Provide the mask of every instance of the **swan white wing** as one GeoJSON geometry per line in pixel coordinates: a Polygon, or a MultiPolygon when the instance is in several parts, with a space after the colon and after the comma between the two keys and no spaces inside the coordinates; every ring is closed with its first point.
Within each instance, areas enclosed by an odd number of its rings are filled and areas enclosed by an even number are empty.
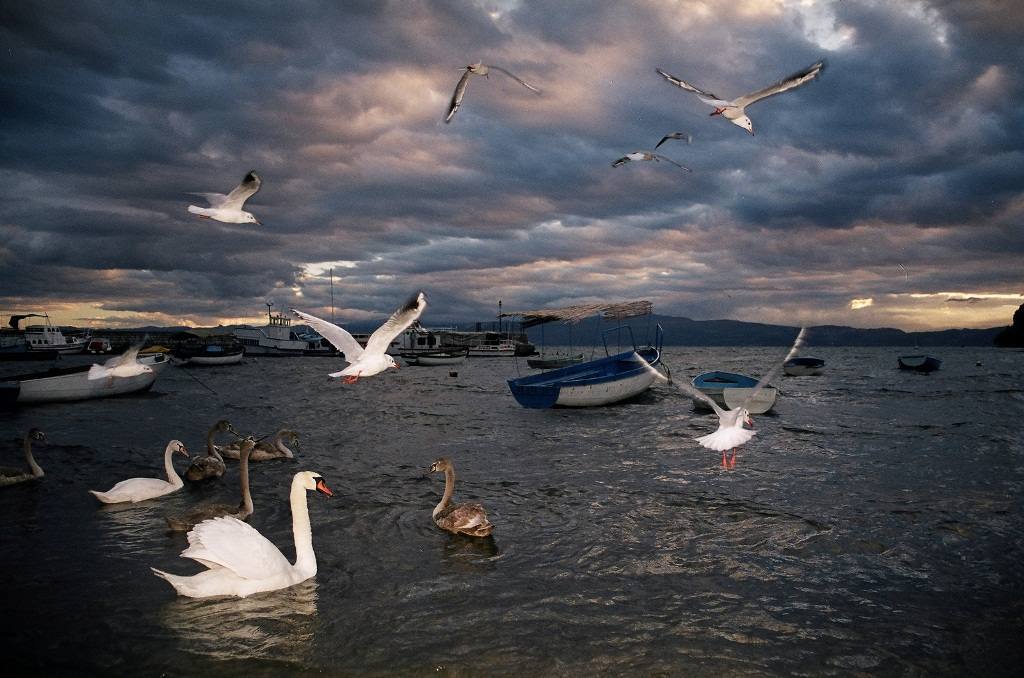
{"type": "Polygon", "coordinates": [[[504,68],[498,66],[490,65],[489,68],[503,73],[517,82],[535,93],[540,94],[540,90],[534,86],[521,79],[504,68]]]}
{"type": "Polygon", "coordinates": [[[782,361],[777,363],[764,375],[760,378],[744,400],[741,407],[747,408],[748,406],[765,386],[769,385],[771,381],[775,379],[784,366],[785,362],[792,358],[805,343],[806,328],[802,326],[791,348],[782,361]]]}
{"type": "Polygon", "coordinates": [[[424,292],[419,291],[408,299],[405,304],[394,313],[385,323],[372,333],[366,344],[366,351],[370,353],[385,353],[393,340],[421,316],[427,304],[424,292]]]}
{"type": "Polygon", "coordinates": [[[673,84],[687,91],[697,94],[701,101],[713,106],[723,106],[730,105],[730,102],[720,99],[717,95],[703,90],[664,71],[657,67],[656,72],[673,84]]]}
{"type": "Polygon", "coordinates": [[[188,194],[200,196],[207,200],[211,208],[217,208],[223,205],[228,198],[228,196],[220,193],[204,192],[188,192],[188,194]]]}
{"type": "Polygon", "coordinates": [[[240,210],[246,200],[256,193],[260,189],[261,183],[261,179],[254,171],[250,171],[244,178],[241,184],[236,187],[227,195],[225,201],[219,206],[225,209],[240,210]]]}
{"type": "Polygon", "coordinates": [[[820,61],[771,85],[755,92],[738,97],[733,103],[737,106],[742,108],[762,99],[781,93],[800,86],[808,82],[818,76],[825,66],[825,61],[820,61]]]}
{"type": "Polygon", "coordinates": [[[449,105],[444,122],[449,123],[461,105],[468,83],[471,73],[467,68],[458,82],[449,105]]]}
{"type": "Polygon", "coordinates": [[[330,322],[295,309],[290,310],[305,321],[334,346],[345,355],[346,361],[353,362],[363,353],[363,349],[350,333],[342,328],[330,322]]]}
{"type": "Polygon", "coordinates": [[[220,517],[202,522],[194,527],[188,534],[189,547],[182,552],[180,556],[196,560],[210,567],[223,567],[246,579],[258,580],[265,579],[289,572],[292,566],[277,547],[251,526],[233,517],[220,517]]]}

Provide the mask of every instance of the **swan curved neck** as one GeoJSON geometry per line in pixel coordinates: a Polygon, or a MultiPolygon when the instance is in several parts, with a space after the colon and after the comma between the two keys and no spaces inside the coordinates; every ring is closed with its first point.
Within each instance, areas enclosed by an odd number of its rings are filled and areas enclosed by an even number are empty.
{"type": "Polygon", "coordinates": [[[295,568],[305,576],[312,576],[316,574],[317,568],[314,550],[312,544],[312,535],[307,503],[307,493],[296,477],[292,482],[290,496],[296,557],[295,568]]]}
{"type": "Polygon", "coordinates": [[[294,458],[294,453],[284,442],[285,432],[282,431],[278,433],[275,439],[275,447],[280,451],[286,455],[288,459],[294,458]]]}
{"type": "Polygon", "coordinates": [[[432,516],[435,517],[448,506],[454,493],[455,477],[455,471],[451,468],[447,468],[445,471],[445,486],[444,495],[433,511],[432,516]]]}
{"type": "Polygon", "coordinates": [[[207,455],[215,458],[221,461],[224,461],[214,444],[213,440],[218,430],[215,426],[214,428],[209,429],[206,440],[206,445],[207,455]]]}
{"type": "Polygon", "coordinates": [[[247,515],[251,515],[254,511],[254,507],[250,491],[249,476],[249,471],[248,467],[251,450],[241,452],[239,467],[243,510],[247,515]]]}
{"type": "Polygon", "coordinates": [[[44,473],[41,467],[36,462],[32,453],[32,441],[30,437],[26,435],[24,442],[24,446],[25,456],[29,467],[34,477],[42,477],[44,473]]]}
{"type": "Polygon", "coordinates": [[[174,453],[174,448],[173,443],[169,443],[165,450],[165,470],[169,483],[176,486],[183,486],[183,481],[174,469],[172,458],[174,453]]]}

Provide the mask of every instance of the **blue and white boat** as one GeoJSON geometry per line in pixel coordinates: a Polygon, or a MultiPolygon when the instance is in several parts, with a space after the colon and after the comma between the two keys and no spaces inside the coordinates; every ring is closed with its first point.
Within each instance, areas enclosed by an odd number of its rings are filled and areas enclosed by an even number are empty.
{"type": "MultiPolygon", "coordinates": [[[[692,386],[712,399],[721,407],[731,410],[744,405],[750,414],[759,414],[769,411],[774,405],[777,395],[777,388],[765,384],[759,391],[755,389],[758,379],[742,374],[720,371],[709,371],[694,377],[691,382],[692,386]]],[[[702,405],[701,400],[693,399],[696,406],[702,405]]]]}
{"type": "Polygon", "coordinates": [[[906,355],[898,357],[898,365],[900,370],[908,370],[926,373],[938,370],[941,366],[943,360],[929,355],[906,355]]]}
{"type": "MultiPolygon", "coordinates": [[[[658,376],[656,369],[661,360],[662,328],[656,327],[655,340],[651,345],[638,347],[632,337],[632,329],[626,325],[604,331],[602,338],[609,332],[628,332],[632,349],[610,354],[606,341],[604,357],[537,374],[508,380],[510,391],[518,403],[526,408],[585,407],[605,405],[622,401],[641,394],[649,388],[658,376]]],[[[504,315],[524,317],[524,327],[554,320],[576,322],[582,318],[597,314],[604,318],[617,320],[638,315],[650,314],[651,302],[632,302],[625,304],[576,306],[563,309],[509,313],[504,315]]]]}

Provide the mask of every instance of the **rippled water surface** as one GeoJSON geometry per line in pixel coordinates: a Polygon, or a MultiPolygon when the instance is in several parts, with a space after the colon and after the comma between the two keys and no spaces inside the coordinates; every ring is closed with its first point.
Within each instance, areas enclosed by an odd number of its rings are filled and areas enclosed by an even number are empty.
{"type": "MultiPolygon", "coordinates": [[[[734,471],[692,440],[715,429],[714,416],[696,412],[674,386],[661,384],[630,404],[580,410],[524,410],[513,401],[504,380],[517,372],[512,359],[476,359],[454,367],[409,367],[347,386],[325,378],[340,362],[325,358],[250,359],[238,366],[203,369],[169,366],[148,395],[0,411],[0,464],[23,464],[17,437],[37,425],[52,442],[36,454],[46,478],[0,490],[0,566],[5,586],[0,634],[7,665],[22,672],[124,675],[279,675],[288,673],[462,675],[1016,675],[1024,655],[1024,533],[1021,492],[1024,481],[1024,352],[967,348],[936,349],[944,369],[928,376],[895,370],[898,349],[814,349],[829,362],[824,376],[778,379],[782,391],[773,414],[754,417],[758,434],[741,450],[734,471]],[[286,426],[302,434],[296,461],[253,462],[254,526],[294,558],[287,495],[291,476],[300,469],[321,472],[336,495],[308,497],[319,573],[301,586],[245,599],[184,600],[149,567],[190,575],[202,567],[180,556],[186,537],[166,532],[163,517],[202,501],[235,501],[237,464],[220,480],[134,506],[100,506],[86,489],[106,489],[123,478],[161,474],[163,448],[174,437],[202,454],[207,428],[221,417],[241,430],[261,434],[286,426]],[[423,473],[441,455],[452,457],[460,474],[455,499],[482,501],[496,526],[492,541],[453,537],[436,529],[429,516],[443,489],[443,478],[423,473]]],[[[760,374],[783,348],[674,348],[665,357],[678,381],[712,368],[760,374]]]]}

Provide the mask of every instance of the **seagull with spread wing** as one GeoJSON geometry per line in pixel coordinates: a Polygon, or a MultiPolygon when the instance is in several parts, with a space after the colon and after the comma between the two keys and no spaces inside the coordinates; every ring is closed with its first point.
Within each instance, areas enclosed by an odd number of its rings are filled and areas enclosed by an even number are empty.
{"type": "MultiPolygon", "coordinates": [[[[717,431],[695,439],[701,446],[722,453],[722,468],[734,468],[736,461],[736,449],[750,440],[758,432],[750,428],[753,424],[748,408],[749,404],[770,381],[777,377],[784,363],[795,355],[805,342],[806,328],[801,328],[793,345],[783,360],[778,363],[758,381],[739,407],[727,410],[722,408],[708,396],[685,382],[671,382],[694,400],[699,400],[712,409],[719,419],[717,431]],[[726,451],[732,450],[731,458],[727,459],[726,451]]],[[[647,366],[660,380],[668,379],[660,372],[649,365],[647,366]]]]}
{"type": "Polygon", "coordinates": [[[692,143],[692,136],[689,134],[684,132],[676,131],[666,135],[654,146],[655,150],[668,140],[681,140],[688,144],[692,143]]]}
{"type": "Polygon", "coordinates": [[[496,70],[508,76],[536,94],[540,94],[540,90],[503,68],[492,65],[488,65],[479,62],[466,66],[453,94],[445,118],[445,123],[450,123],[462,103],[470,76],[474,74],[489,77],[489,70],[496,70]]]}
{"type": "Polygon", "coordinates": [[[109,359],[102,365],[94,364],[90,367],[87,377],[90,380],[119,377],[131,377],[152,372],[152,368],[138,362],[137,356],[144,343],[139,343],[131,346],[122,354],[109,359]]]}
{"type": "Polygon", "coordinates": [[[687,172],[691,171],[690,168],[686,167],[671,159],[665,156],[651,152],[645,151],[634,151],[618,159],[612,163],[612,167],[618,167],[631,161],[653,161],[657,162],[663,160],[672,164],[687,172]]]}
{"type": "Polygon", "coordinates": [[[342,377],[346,383],[354,383],[361,377],[373,376],[390,368],[398,369],[398,365],[392,357],[386,353],[389,346],[400,334],[419,318],[427,304],[425,294],[421,291],[414,295],[381,326],[371,334],[364,349],[352,336],[348,331],[330,322],[295,309],[291,309],[298,317],[305,321],[339,350],[343,353],[349,365],[341,371],[329,374],[330,377],[342,377]]]}
{"type": "Polygon", "coordinates": [[[701,101],[716,108],[710,116],[720,115],[754,135],[752,122],[745,112],[746,107],[763,99],[798,87],[816,78],[825,67],[825,61],[822,60],[767,87],[730,101],[724,100],[712,93],[701,89],[658,68],[655,71],[671,83],[687,91],[695,93],[701,101]]]}
{"type": "Polygon", "coordinates": [[[242,210],[243,203],[260,190],[261,180],[255,171],[249,171],[241,183],[228,194],[195,192],[191,194],[203,196],[209,203],[211,207],[206,208],[189,205],[188,211],[202,218],[207,218],[227,223],[251,223],[261,225],[252,213],[242,210]]]}

